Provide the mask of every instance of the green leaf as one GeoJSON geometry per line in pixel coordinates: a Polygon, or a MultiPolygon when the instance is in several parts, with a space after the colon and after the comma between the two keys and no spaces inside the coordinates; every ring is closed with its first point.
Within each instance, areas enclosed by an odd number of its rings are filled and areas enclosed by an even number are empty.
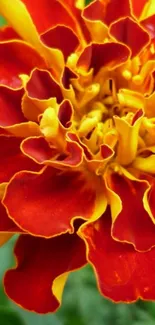
{"type": "Polygon", "coordinates": [[[6,25],[7,24],[5,19],[1,16],[0,17],[0,26],[6,25]]]}
{"type": "Polygon", "coordinates": [[[20,317],[17,313],[9,308],[5,307],[0,307],[0,324],[9,325],[26,325],[25,323],[20,317]]]}
{"type": "Polygon", "coordinates": [[[87,6],[91,1],[92,3],[92,0],[91,0],[86,0],[85,2],[87,6]]]}

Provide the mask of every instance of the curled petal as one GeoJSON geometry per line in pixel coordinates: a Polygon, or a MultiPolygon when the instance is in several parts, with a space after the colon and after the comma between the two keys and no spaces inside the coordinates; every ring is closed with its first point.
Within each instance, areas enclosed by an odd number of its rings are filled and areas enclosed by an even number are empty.
{"type": "Polygon", "coordinates": [[[98,42],[102,42],[105,37],[107,36],[108,32],[108,28],[104,22],[104,6],[102,2],[97,0],[92,2],[83,10],[82,16],[89,31],[91,35],[92,40],[98,42]]]}
{"type": "Polygon", "coordinates": [[[89,170],[94,171],[95,171],[97,175],[103,175],[103,172],[106,166],[110,161],[113,157],[114,156],[114,152],[109,146],[105,145],[101,145],[100,150],[100,152],[94,157],[88,157],[89,152],[88,155],[85,149],[86,161],[86,163],[89,170]]]}
{"type": "Polygon", "coordinates": [[[80,268],[86,264],[85,251],[84,243],[76,234],[72,235],[67,234],[47,240],[42,238],[34,238],[33,236],[25,235],[20,237],[17,242],[15,249],[15,254],[17,261],[17,265],[15,269],[7,271],[4,280],[5,291],[10,298],[19,305],[31,311],[34,311],[38,313],[44,313],[53,312],[60,306],[63,289],[69,273],[74,270],[80,268]]]}
{"type": "Polygon", "coordinates": [[[71,69],[66,66],[65,67],[62,74],[61,81],[63,87],[67,89],[71,88],[70,87],[71,81],[73,79],[79,78],[78,77],[71,69]]]}
{"type": "Polygon", "coordinates": [[[116,302],[134,302],[140,298],[146,300],[155,300],[155,275],[154,270],[155,248],[153,248],[147,252],[138,252],[130,245],[125,243],[123,244],[112,239],[111,234],[111,224],[109,210],[108,210],[99,220],[94,223],[86,225],[79,233],[85,240],[87,248],[88,260],[92,264],[95,271],[100,292],[105,296],[116,302]]]}
{"type": "Polygon", "coordinates": [[[58,118],[63,128],[67,129],[70,126],[73,114],[73,108],[70,102],[71,101],[65,100],[64,100],[59,107],[58,118]]]}
{"type": "Polygon", "coordinates": [[[51,148],[48,143],[44,138],[45,137],[33,137],[25,139],[22,143],[22,151],[23,151],[25,155],[27,155],[39,163],[43,163],[46,161],[51,159],[56,156],[58,152],[57,152],[56,148],[51,148]]]}
{"type": "Polygon", "coordinates": [[[59,153],[59,151],[54,147],[50,147],[47,141],[42,137],[33,137],[35,138],[30,137],[23,141],[22,145],[22,149],[25,155],[26,155],[31,158],[36,162],[40,164],[44,164],[50,166],[56,167],[62,169],[63,169],[68,166],[69,167],[76,167],[80,165],[83,159],[83,151],[81,147],[76,143],[75,142],[67,141],[66,148],[66,153],[64,154],[59,153]]]}
{"type": "Polygon", "coordinates": [[[133,167],[138,170],[140,171],[154,174],[155,172],[155,154],[151,152],[153,150],[146,150],[146,149],[141,152],[142,156],[141,155],[137,156],[135,160],[133,161],[132,166],[133,167]],[[145,158],[145,152],[147,156],[145,158]]]}
{"type": "Polygon", "coordinates": [[[37,136],[41,135],[41,132],[38,124],[30,121],[28,122],[24,122],[19,124],[15,124],[11,126],[6,127],[2,128],[10,134],[17,137],[22,138],[32,136],[37,136]]]}
{"type": "Polygon", "coordinates": [[[68,56],[76,50],[79,45],[79,41],[77,36],[71,29],[67,27],[62,25],[59,25],[49,30],[40,36],[43,43],[47,46],[52,48],[56,48],[62,51],[63,54],[65,59],[66,60],[68,56]]]}
{"type": "Polygon", "coordinates": [[[19,76],[21,74],[29,74],[31,70],[35,67],[41,68],[44,67],[45,63],[44,61],[36,51],[29,45],[28,44],[18,40],[13,40],[15,41],[4,42],[6,43],[0,43],[0,71],[1,69],[0,84],[2,84],[8,86],[12,88],[18,88],[22,86],[22,82],[19,76]]]}
{"type": "MultiPolygon", "coordinates": [[[[23,114],[26,119],[38,123],[41,114],[49,107],[51,107],[56,108],[57,106],[56,97],[51,98],[47,99],[40,99],[29,97],[29,95],[25,92],[24,96],[23,96],[21,105],[23,114]]],[[[37,92],[36,93],[37,95],[37,92]]]]}
{"type": "Polygon", "coordinates": [[[154,89],[154,60],[147,60],[143,65],[139,74],[134,76],[133,79],[133,81],[142,94],[145,96],[145,101],[147,97],[153,93],[154,89]]]}
{"type": "Polygon", "coordinates": [[[42,133],[45,137],[47,141],[51,143],[53,146],[57,147],[60,152],[61,153],[65,152],[66,142],[66,135],[67,133],[70,129],[72,125],[72,122],[73,108],[69,100],[64,100],[60,105],[58,111],[52,107],[47,108],[43,114],[40,120],[40,128],[42,133]]]}
{"type": "Polygon", "coordinates": [[[101,68],[106,66],[107,68],[112,69],[120,65],[124,62],[128,60],[130,53],[129,49],[125,46],[117,43],[111,42],[112,43],[98,44],[94,43],[90,45],[87,46],[82,53],[78,61],[77,66],[83,68],[87,70],[93,68],[94,70],[94,74],[96,74],[100,69],[101,68]]]}
{"type": "Polygon", "coordinates": [[[119,163],[123,165],[127,165],[133,161],[135,159],[137,151],[138,145],[138,138],[140,126],[142,122],[143,112],[144,111],[140,110],[139,109],[132,119],[131,125],[127,120],[124,119],[124,120],[117,116],[114,116],[115,125],[119,135],[118,149],[117,154],[118,159],[119,163]],[[129,145],[127,147],[126,143],[127,144],[129,145]]]}
{"type": "Polygon", "coordinates": [[[68,232],[72,233],[74,229],[73,223],[76,218],[81,218],[85,220],[92,218],[96,218],[101,215],[101,211],[105,209],[105,200],[100,188],[95,187],[92,179],[80,172],[69,171],[65,173],[53,168],[49,167],[37,173],[29,172],[20,172],[14,176],[8,186],[5,194],[4,203],[7,209],[9,216],[23,229],[34,235],[48,238],[59,234],[68,232]],[[37,221],[35,224],[34,220],[34,215],[37,221]],[[14,198],[12,201],[12,195],[14,198]]]}
{"type": "Polygon", "coordinates": [[[125,18],[123,18],[116,22],[111,25],[109,31],[111,35],[115,37],[118,41],[122,42],[130,48],[132,52],[132,56],[135,56],[139,54],[148,44],[150,40],[149,35],[145,30],[132,19],[129,17],[125,18]],[[138,38],[138,43],[137,41],[138,38]]]}
{"type": "Polygon", "coordinates": [[[44,70],[34,69],[29,80],[27,83],[26,87],[27,93],[29,97],[34,98],[40,100],[45,100],[49,99],[55,96],[59,104],[62,100],[62,95],[61,90],[59,85],[48,71],[44,70]]]}
{"type": "Polygon", "coordinates": [[[112,236],[118,240],[125,242],[132,243],[136,249],[140,251],[144,251],[149,249],[155,245],[155,220],[150,218],[152,217],[145,209],[144,204],[146,199],[145,195],[150,187],[145,181],[141,181],[134,179],[130,179],[126,177],[120,175],[116,173],[112,173],[107,179],[107,183],[110,189],[116,194],[121,201],[122,208],[119,214],[115,215],[113,213],[112,236]]]}

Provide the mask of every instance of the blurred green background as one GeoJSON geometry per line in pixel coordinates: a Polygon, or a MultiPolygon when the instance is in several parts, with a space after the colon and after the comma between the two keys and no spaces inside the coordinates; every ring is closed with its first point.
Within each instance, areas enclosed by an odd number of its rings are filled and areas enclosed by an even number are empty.
{"type": "MultiPolygon", "coordinates": [[[[57,313],[49,315],[39,315],[24,311],[8,300],[3,290],[2,281],[0,285],[0,325],[35,325],[33,324],[42,325],[89,325],[87,324],[96,325],[155,325],[155,303],[151,302],[144,302],[140,301],[135,304],[125,305],[127,304],[115,304],[101,297],[96,287],[95,278],[92,270],[89,266],[70,275],[69,280],[65,288],[62,306],[57,313]]],[[[14,244],[14,239],[13,239],[0,249],[0,278],[2,280],[5,270],[13,264],[12,252],[14,244]]],[[[0,19],[0,26],[4,25],[5,21],[1,16],[0,19]]],[[[88,0],[87,3],[91,1],[88,0]]]]}

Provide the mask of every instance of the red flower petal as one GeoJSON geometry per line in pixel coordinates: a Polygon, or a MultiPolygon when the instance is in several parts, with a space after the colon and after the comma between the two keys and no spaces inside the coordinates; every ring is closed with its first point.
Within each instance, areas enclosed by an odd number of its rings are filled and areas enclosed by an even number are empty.
{"type": "Polygon", "coordinates": [[[55,167],[59,167],[63,169],[63,167],[67,166],[72,167],[77,166],[82,162],[83,154],[82,148],[76,143],[74,142],[69,142],[68,140],[66,147],[66,154],[60,154],[56,148],[51,148],[43,137],[31,137],[23,141],[22,146],[23,153],[34,160],[36,162],[40,164],[43,164],[55,167]]]}
{"type": "Polygon", "coordinates": [[[147,252],[142,253],[135,251],[132,245],[120,243],[112,239],[110,232],[111,227],[110,216],[107,210],[107,212],[101,219],[94,223],[86,225],[80,235],[85,237],[86,244],[88,247],[88,258],[94,268],[97,278],[100,291],[105,296],[117,302],[132,302],[141,298],[148,300],[155,300],[155,274],[154,270],[155,256],[155,248],[147,252]]]}
{"type": "Polygon", "coordinates": [[[21,102],[23,94],[24,93],[22,89],[14,90],[11,89],[6,87],[1,86],[0,89],[0,127],[5,127],[20,123],[27,121],[26,120],[21,110],[21,102]]]}
{"type": "Polygon", "coordinates": [[[84,17],[90,20],[100,20],[107,24],[108,25],[113,22],[117,20],[122,17],[126,16],[130,16],[130,7],[129,0],[122,0],[120,4],[120,0],[111,0],[109,1],[97,0],[95,1],[94,1],[84,9],[83,13],[84,17]]]}
{"type": "Polygon", "coordinates": [[[55,0],[43,0],[32,0],[34,1],[28,0],[22,0],[22,1],[26,6],[28,10],[39,33],[42,33],[54,26],[61,24],[70,27],[74,30],[75,30],[76,26],[75,20],[74,20],[72,12],[68,12],[67,8],[68,8],[67,4],[63,3],[63,1],[55,0]]]}
{"type": "Polygon", "coordinates": [[[139,18],[141,15],[145,5],[147,4],[148,0],[139,0],[141,1],[134,0],[130,0],[132,5],[132,9],[135,16],[139,18]]]}
{"type": "Polygon", "coordinates": [[[149,177],[145,175],[142,175],[142,178],[146,179],[144,178],[148,179],[149,183],[151,184],[151,188],[148,194],[148,200],[149,206],[151,210],[153,216],[155,216],[155,178],[149,176],[149,177]]]}
{"type": "Polygon", "coordinates": [[[116,22],[111,25],[110,30],[110,34],[116,38],[119,41],[123,43],[128,46],[131,50],[132,52],[132,56],[135,56],[139,54],[144,47],[148,44],[149,40],[149,36],[147,32],[138,25],[135,21],[128,17],[124,18],[123,18],[116,22]],[[133,36],[134,34],[134,38],[133,36]]]}
{"type": "Polygon", "coordinates": [[[8,26],[4,26],[3,28],[0,28],[0,41],[3,41],[15,39],[20,39],[20,36],[16,33],[12,27],[8,26]]]}
{"type": "Polygon", "coordinates": [[[151,38],[154,39],[155,37],[155,14],[151,16],[142,21],[141,20],[141,25],[148,31],[151,38]]]}
{"type": "Polygon", "coordinates": [[[28,94],[31,98],[35,98],[40,100],[44,100],[48,99],[52,97],[56,97],[59,104],[62,100],[62,95],[60,87],[57,82],[56,82],[52,76],[48,71],[44,70],[35,69],[33,71],[29,81],[28,82],[26,88],[28,94]]]}
{"type": "Polygon", "coordinates": [[[70,125],[71,124],[71,120],[73,113],[73,108],[69,100],[64,100],[59,107],[58,117],[60,122],[63,127],[67,129],[70,125]]]}
{"type": "Polygon", "coordinates": [[[116,174],[111,174],[109,181],[109,187],[120,197],[122,204],[122,210],[119,214],[114,221],[112,228],[112,235],[117,239],[121,241],[125,241],[133,244],[137,250],[144,251],[149,249],[155,245],[155,226],[151,218],[147,212],[144,208],[143,197],[148,188],[148,186],[146,182],[130,180],[126,178],[115,173],[116,174]]]}
{"type": "MultiPolygon", "coordinates": [[[[68,273],[75,269],[80,268],[86,264],[85,253],[85,246],[83,242],[76,234],[72,235],[67,234],[47,240],[40,238],[36,238],[26,235],[20,237],[15,248],[15,253],[18,263],[17,268],[12,270],[7,271],[4,281],[5,289],[8,296],[19,305],[29,310],[41,313],[53,312],[59,307],[61,298],[59,299],[54,291],[54,282],[56,278],[66,272],[68,273]]],[[[62,291],[64,283],[60,282],[60,291],[62,291]]]]}
{"type": "Polygon", "coordinates": [[[41,39],[45,45],[52,48],[56,48],[62,51],[63,54],[65,59],[66,60],[68,56],[76,50],[79,45],[79,41],[77,35],[69,28],[65,26],[59,25],[49,30],[43,34],[41,35],[41,39]]]}
{"type": "Polygon", "coordinates": [[[105,66],[109,67],[110,70],[126,61],[130,57],[130,53],[129,49],[125,46],[117,43],[111,42],[112,43],[98,44],[94,43],[90,45],[87,46],[82,53],[77,63],[78,67],[82,67],[86,69],[94,68],[94,74],[95,74],[99,71],[101,67],[105,66]]]}
{"type": "Polygon", "coordinates": [[[77,79],[78,77],[71,69],[66,66],[65,66],[61,79],[62,84],[64,88],[68,89],[70,88],[71,80],[72,79],[77,79]]]}
{"type": "Polygon", "coordinates": [[[1,73],[0,78],[0,84],[6,85],[13,88],[17,88],[21,87],[22,83],[20,78],[19,77],[20,74],[29,74],[33,67],[37,67],[41,68],[46,65],[45,64],[43,60],[35,50],[27,44],[20,41],[12,41],[4,43],[0,43],[0,69],[1,73]]]}
{"type": "Polygon", "coordinates": [[[43,163],[46,161],[51,159],[57,155],[58,153],[56,149],[57,148],[51,148],[48,143],[45,139],[44,137],[32,137],[25,139],[22,143],[22,151],[31,158],[35,160],[38,163],[43,163]]]}
{"type": "Polygon", "coordinates": [[[4,135],[0,135],[0,149],[1,147],[0,154],[0,183],[4,182],[8,182],[13,175],[17,172],[22,170],[26,170],[35,171],[39,170],[40,168],[37,164],[27,157],[23,155],[24,154],[20,151],[20,147],[21,139],[10,136],[4,135]]]}
{"type": "Polygon", "coordinates": [[[22,233],[23,231],[19,229],[15,223],[8,217],[5,207],[3,206],[1,202],[0,203],[0,235],[2,231],[4,234],[5,232],[9,233],[7,232],[14,233],[22,233]]]}
{"type": "Polygon", "coordinates": [[[9,216],[22,228],[32,234],[45,237],[51,237],[59,234],[73,231],[73,219],[80,217],[84,219],[89,219],[94,212],[95,207],[96,193],[91,179],[87,180],[83,174],[79,172],[69,172],[63,173],[55,169],[49,167],[39,173],[27,172],[17,173],[8,186],[4,200],[4,203],[8,210],[9,216]],[[34,223],[34,215],[36,221],[34,223]]]}

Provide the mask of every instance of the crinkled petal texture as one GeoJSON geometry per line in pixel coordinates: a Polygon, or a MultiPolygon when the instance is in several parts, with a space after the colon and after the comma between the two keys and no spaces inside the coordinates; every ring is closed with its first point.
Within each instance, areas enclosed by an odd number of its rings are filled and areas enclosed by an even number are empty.
{"type": "Polygon", "coordinates": [[[101,294],[115,301],[132,302],[140,298],[155,300],[155,266],[155,103],[155,0],[94,0],[86,7],[83,0],[0,0],[0,12],[6,19],[9,25],[0,29],[0,247],[14,234],[19,235],[15,248],[16,267],[6,272],[4,284],[7,295],[19,305],[26,309],[40,313],[54,312],[60,305],[64,286],[69,272],[82,267],[88,262],[93,266],[101,294]]]}
{"type": "Polygon", "coordinates": [[[109,183],[109,186],[113,193],[117,194],[122,203],[122,210],[117,216],[113,214],[113,220],[112,233],[113,237],[120,241],[125,242],[132,243],[137,251],[146,251],[155,245],[155,232],[154,219],[152,220],[149,214],[145,209],[143,201],[145,194],[149,188],[149,186],[145,181],[131,180],[126,177],[121,176],[116,173],[114,173],[108,177],[107,183],[109,183]]]}
{"type": "Polygon", "coordinates": [[[73,221],[78,218],[81,218],[85,220],[89,219],[94,213],[96,206],[96,189],[93,188],[93,184],[88,180],[79,172],[69,172],[63,173],[49,167],[42,170],[38,173],[34,172],[20,172],[15,175],[7,187],[3,203],[7,209],[10,218],[18,225],[27,232],[37,236],[52,237],[67,232],[74,232],[73,221]],[[87,198],[87,206],[85,203],[85,198],[87,198]],[[34,222],[34,217],[35,215],[36,222],[34,222]]]}
{"type": "Polygon", "coordinates": [[[111,235],[111,220],[110,213],[108,210],[100,219],[93,224],[91,223],[85,226],[81,231],[81,237],[85,240],[87,251],[87,257],[94,269],[97,278],[99,289],[102,294],[116,302],[133,302],[140,298],[147,300],[155,300],[155,274],[154,270],[155,256],[155,249],[142,253],[135,250],[133,246],[125,243],[123,244],[113,239],[111,235]]]}
{"type": "Polygon", "coordinates": [[[67,234],[47,240],[42,238],[38,238],[28,235],[23,235],[18,240],[15,249],[15,254],[17,262],[16,268],[8,271],[5,276],[4,281],[5,289],[10,298],[14,300],[19,305],[29,310],[41,313],[54,312],[59,306],[61,301],[62,293],[67,277],[70,272],[83,266],[86,264],[84,243],[76,234],[70,235],[67,234]]]}

